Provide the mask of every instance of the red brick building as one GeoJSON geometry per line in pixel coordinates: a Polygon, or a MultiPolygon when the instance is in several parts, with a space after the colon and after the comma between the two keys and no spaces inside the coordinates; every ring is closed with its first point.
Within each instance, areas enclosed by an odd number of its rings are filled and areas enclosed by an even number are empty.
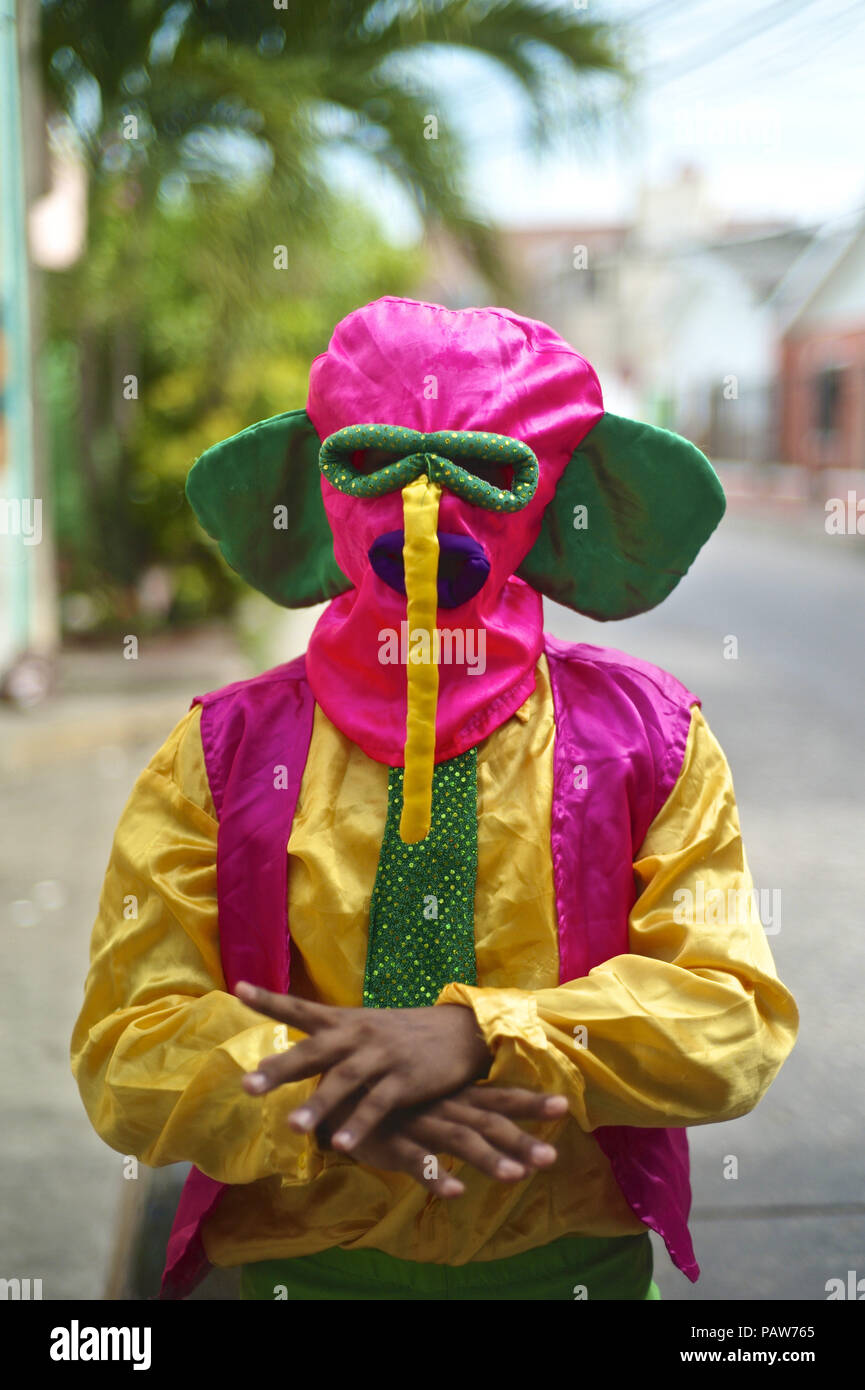
{"type": "Polygon", "coordinates": [[[785,331],[780,346],[780,430],[782,458],[815,469],[865,469],[865,226],[858,226],[785,331]]]}

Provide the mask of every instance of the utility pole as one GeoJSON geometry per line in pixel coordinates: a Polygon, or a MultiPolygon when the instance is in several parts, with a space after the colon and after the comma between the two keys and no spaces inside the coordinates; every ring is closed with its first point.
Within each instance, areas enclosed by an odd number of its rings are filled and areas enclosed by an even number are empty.
{"type": "Polygon", "coordinates": [[[28,209],[44,184],[44,129],[38,73],[39,6],[35,0],[0,0],[0,336],[0,535],[0,689],[21,704],[33,703],[47,692],[58,631],[53,541],[39,412],[35,409],[38,335],[37,286],[28,250],[28,209]]]}

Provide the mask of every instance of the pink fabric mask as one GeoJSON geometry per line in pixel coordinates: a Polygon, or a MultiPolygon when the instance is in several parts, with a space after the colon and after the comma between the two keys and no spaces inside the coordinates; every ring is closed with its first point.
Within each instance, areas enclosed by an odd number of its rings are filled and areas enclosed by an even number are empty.
{"type": "MultiPolygon", "coordinates": [[[[539,460],[539,482],[533,499],[521,510],[508,513],[487,510],[445,490],[440,501],[438,531],[441,550],[452,550],[458,578],[460,548],[476,555],[482,546],[490,570],[478,591],[455,607],[439,607],[436,625],[454,635],[443,647],[436,721],[436,761],[448,760],[475,745],[513,714],[533,690],[535,667],[542,648],[542,600],[538,593],[513,574],[538,537],[542,515],[574,450],[603,413],[600,387],[592,367],[547,326],[500,309],[450,310],[440,306],[387,297],[354,312],[337,325],[328,348],[312,365],[307,411],[322,440],[350,424],[383,423],[429,433],[444,430],[481,431],[510,436],[529,445],[539,460]]],[[[375,760],[401,767],[406,729],[405,598],[374,570],[368,552],[381,537],[403,529],[402,497],[399,490],[378,498],[348,497],[322,478],[322,491],[338,564],[355,587],[330,603],[314,629],[307,655],[307,672],[316,699],[333,723],[375,760]],[[400,662],[382,658],[394,649],[391,632],[402,649],[400,662]]]]}

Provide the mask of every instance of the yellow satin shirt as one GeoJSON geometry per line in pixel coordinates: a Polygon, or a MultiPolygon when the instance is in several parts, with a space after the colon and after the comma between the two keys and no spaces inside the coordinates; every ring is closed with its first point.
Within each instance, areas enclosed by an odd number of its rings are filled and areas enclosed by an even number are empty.
{"type": "MultiPolygon", "coordinates": [[[[231,1187],[203,1231],[210,1262],[220,1266],[306,1254],[332,1246],[371,1247],[402,1258],[452,1264],[506,1257],[568,1234],[611,1236],[642,1232],[591,1132],[600,1125],[695,1125],[735,1118],[757,1104],[794,1044],[798,1023],[795,1001],[779,980],[753,900],[729,768],[698,707],[694,706],[683,768],[633,863],[638,897],[629,919],[629,951],[564,984],[559,983],[556,913],[549,841],[553,774],[554,715],[546,659],[540,659],[535,692],[478,750],[478,867],[475,903],[477,987],[448,984],[437,1001],[471,1006],[493,1053],[492,1081],[566,1093],[571,1107],[565,1118],[534,1127],[560,1151],[556,1166],[506,1186],[448,1159],[467,1186],[463,1196],[446,1202],[428,1195],[407,1175],[374,1170],[290,1130],[285,1117],[314,1089],[316,1079],[289,1084],[259,1099],[244,1092],[240,1076],[282,1045],[276,1026],[227,993],[220,961],[216,882],[216,818],[204,768],[198,706],[184,717],[138,779],[118,825],[94,929],[84,1004],[72,1039],[72,1065],[90,1120],[106,1143],[153,1166],[188,1160],[231,1187]]],[[[311,744],[288,848],[293,991],[329,1004],[361,1006],[368,918],[387,805],[387,768],[367,757],[316,708],[311,744]]]]}

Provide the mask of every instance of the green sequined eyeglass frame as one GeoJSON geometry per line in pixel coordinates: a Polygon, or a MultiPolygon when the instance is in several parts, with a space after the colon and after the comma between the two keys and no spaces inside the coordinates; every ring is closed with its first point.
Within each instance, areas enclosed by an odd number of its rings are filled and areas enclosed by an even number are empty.
{"type": "Polygon", "coordinates": [[[320,472],[334,488],[353,497],[376,498],[401,489],[423,474],[470,503],[493,511],[514,512],[525,507],[534,498],[539,474],[538,459],[529,446],[510,437],[486,432],[447,430],[427,433],[401,427],[374,423],[348,426],[328,436],[321,445],[319,460],[320,472]],[[461,467],[459,461],[513,468],[511,488],[503,489],[461,467]],[[402,455],[394,461],[370,473],[361,473],[351,461],[355,452],[373,448],[402,455]]]}

